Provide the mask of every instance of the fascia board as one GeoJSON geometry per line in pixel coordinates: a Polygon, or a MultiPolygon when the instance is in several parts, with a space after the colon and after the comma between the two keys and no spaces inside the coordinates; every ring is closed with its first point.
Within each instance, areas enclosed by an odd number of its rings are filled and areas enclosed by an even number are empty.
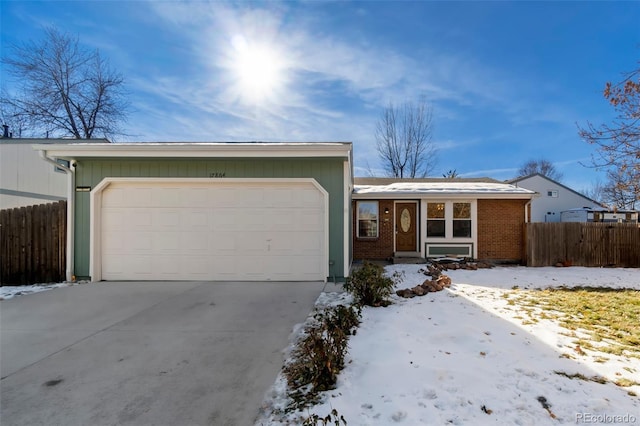
{"type": "Polygon", "coordinates": [[[349,158],[352,148],[351,143],[322,143],[288,144],[184,144],[176,143],[164,144],[137,143],[133,144],[83,144],[51,147],[51,145],[37,144],[32,147],[36,150],[46,151],[50,156],[60,158],[116,157],[129,158],[191,158],[195,157],[204,158],[211,157],[216,158],[266,158],[299,158],[308,157],[349,158]]]}
{"type": "Polygon", "coordinates": [[[370,192],[361,194],[353,193],[352,198],[356,200],[373,199],[392,199],[396,200],[403,199],[410,200],[423,199],[427,200],[432,199],[513,199],[531,199],[535,197],[537,193],[486,193],[488,192],[476,193],[471,192],[463,193],[458,192],[454,193],[441,192],[439,193],[395,193],[385,192],[381,193],[370,192]]]}

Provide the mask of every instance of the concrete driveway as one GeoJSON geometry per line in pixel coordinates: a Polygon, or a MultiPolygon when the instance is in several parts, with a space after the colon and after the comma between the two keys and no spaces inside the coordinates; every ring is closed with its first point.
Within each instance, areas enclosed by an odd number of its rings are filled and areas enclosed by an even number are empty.
{"type": "Polygon", "coordinates": [[[324,287],[324,283],[102,282],[57,289],[0,302],[0,422],[3,426],[18,425],[253,425],[265,393],[273,383],[283,361],[282,351],[295,324],[304,321],[324,287]]]}

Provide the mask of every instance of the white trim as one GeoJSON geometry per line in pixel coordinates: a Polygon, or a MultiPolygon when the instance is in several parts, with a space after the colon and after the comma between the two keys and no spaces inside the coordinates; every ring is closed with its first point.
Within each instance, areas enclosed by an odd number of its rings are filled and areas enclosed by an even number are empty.
{"type": "Polygon", "coordinates": [[[117,183],[207,183],[211,184],[216,183],[224,184],[233,183],[311,183],[320,191],[324,199],[324,242],[323,269],[324,281],[329,275],[329,193],[313,178],[224,178],[220,179],[204,178],[127,178],[106,177],[90,191],[90,263],[89,267],[91,279],[95,281],[102,281],[102,276],[101,259],[102,261],[101,244],[102,219],[101,214],[102,192],[112,184],[117,183]]]}
{"type": "Polygon", "coordinates": [[[47,150],[52,157],[73,159],[74,158],[90,157],[165,158],[250,158],[281,157],[285,158],[318,157],[325,157],[349,158],[353,145],[349,142],[323,143],[319,142],[307,143],[153,143],[141,142],[139,143],[88,143],[57,145],[57,146],[39,144],[33,145],[34,150],[47,150]]]}
{"type": "MultiPolygon", "coordinates": [[[[396,204],[416,204],[415,215],[418,216],[420,211],[419,201],[415,200],[401,200],[399,201],[394,201],[393,211],[394,225],[393,243],[394,253],[398,252],[397,247],[397,233],[398,219],[396,216],[397,211],[396,204]]],[[[420,217],[416,217],[414,217],[415,224],[416,240],[416,245],[419,246],[420,244],[420,229],[421,221],[420,217]]],[[[409,250],[409,252],[413,252],[420,251],[418,246],[413,249],[415,250],[409,250]]]]}
{"type": "Polygon", "coordinates": [[[348,162],[343,163],[343,176],[344,182],[343,186],[344,190],[343,203],[343,263],[343,277],[347,277],[349,275],[351,264],[351,255],[350,242],[352,238],[350,233],[351,225],[351,196],[353,184],[351,170],[350,158],[348,162]]]}
{"type": "MultiPolygon", "coordinates": [[[[429,252],[429,248],[434,247],[434,248],[439,247],[464,247],[468,248],[468,252],[469,256],[466,257],[472,257],[476,258],[475,253],[476,251],[475,244],[470,242],[468,243],[460,243],[451,242],[447,243],[425,243],[425,258],[434,257],[452,256],[452,254],[445,255],[441,254],[430,256],[429,252]]],[[[465,256],[463,255],[456,255],[459,256],[465,256]]]]}
{"type": "Polygon", "coordinates": [[[471,198],[458,199],[454,198],[448,198],[444,199],[422,199],[422,208],[424,212],[423,220],[424,222],[423,227],[424,231],[420,234],[422,239],[421,244],[421,250],[427,258],[426,245],[443,245],[452,244],[456,245],[467,244],[471,244],[473,248],[473,257],[477,259],[478,251],[478,228],[477,205],[477,199],[471,198]],[[471,237],[453,237],[453,202],[465,202],[471,204],[471,237]],[[426,221],[428,220],[427,213],[427,203],[445,203],[445,237],[428,237],[426,221]]]}
{"type": "Polygon", "coordinates": [[[383,200],[387,199],[398,200],[414,200],[418,199],[433,202],[444,199],[451,200],[465,200],[470,198],[477,199],[530,199],[535,197],[536,193],[516,193],[494,192],[470,192],[466,193],[454,192],[450,193],[444,192],[440,192],[436,194],[414,193],[372,193],[361,193],[363,194],[354,193],[352,196],[354,200],[361,200],[374,199],[383,200]]]}
{"type": "Polygon", "coordinates": [[[380,234],[380,204],[378,200],[360,200],[356,202],[355,211],[356,209],[356,221],[355,225],[356,227],[355,234],[357,238],[362,239],[370,239],[379,238],[380,234]],[[360,236],[359,231],[359,220],[360,222],[358,203],[375,203],[377,207],[376,222],[376,236],[360,236]]]}
{"type": "MultiPolygon", "coordinates": [[[[69,167],[62,165],[56,166],[63,170],[67,175],[67,189],[66,224],[67,228],[66,237],[66,268],[65,275],[66,281],[70,282],[74,280],[74,267],[75,245],[75,162],[70,162],[69,167]]],[[[39,155],[43,160],[52,164],[57,165],[57,161],[48,156],[47,150],[40,150],[39,155]]]]}

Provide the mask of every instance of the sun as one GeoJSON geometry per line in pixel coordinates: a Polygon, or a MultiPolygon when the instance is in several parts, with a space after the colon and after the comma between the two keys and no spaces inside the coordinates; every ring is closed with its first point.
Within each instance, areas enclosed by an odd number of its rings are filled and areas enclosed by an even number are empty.
{"type": "Polygon", "coordinates": [[[248,42],[244,37],[238,36],[232,40],[233,51],[232,64],[232,70],[239,95],[244,101],[257,104],[267,102],[277,96],[284,83],[285,63],[281,54],[274,47],[264,43],[248,42]]]}

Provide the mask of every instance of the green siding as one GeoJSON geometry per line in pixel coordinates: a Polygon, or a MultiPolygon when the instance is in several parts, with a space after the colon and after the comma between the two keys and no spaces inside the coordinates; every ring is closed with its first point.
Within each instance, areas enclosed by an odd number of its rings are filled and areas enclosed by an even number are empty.
{"type": "MultiPolygon", "coordinates": [[[[174,177],[209,178],[211,173],[224,173],[226,178],[314,178],[329,194],[329,259],[334,262],[328,273],[342,279],[344,264],[344,204],[344,159],[324,158],[208,159],[190,159],[186,158],[174,159],[100,159],[82,159],[77,162],[76,175],[76,186],[89,186],[94,189],[105,177],[174,177]]],[[[90,198],[88,193],[76,193],[75,242],[75,276],[80,277],[89,277],[89,260],[90,198]]]]}

